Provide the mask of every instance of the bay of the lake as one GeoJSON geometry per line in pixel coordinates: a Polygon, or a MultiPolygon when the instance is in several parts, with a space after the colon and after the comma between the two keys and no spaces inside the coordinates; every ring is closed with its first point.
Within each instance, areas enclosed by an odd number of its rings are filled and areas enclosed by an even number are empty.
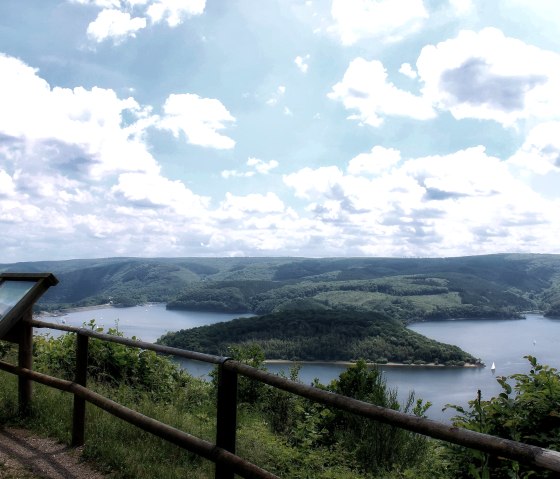
{"type": "MultiPolygon", "coordinates": [[[[560,320],[549,319],[537,314],[527,314],[524,320],[499,320],[489,319],[432,321],[412,324],[409,328],[432,339],[458,346],[486,363],[486,368],[457,368],[413,366],[407,367],[382,367],[389,386],[398,389],[400,397],[404,399],[410,390],[414,390],[416,396],[433,403],[427,415],[433,419],[448,421],[453,414],[452,410],[441,411],[447,403],[466,406],[468,401],[475,398],[479,388],[484,400],[496,395],[501,391],[495,377],[529,371],[528,362],[522,356],[535,355],[540,362],[560,369],[560,320]],[[494,362],[496,366],[495,372],[491,372],[490,365],[494,362]]],[[[162,303],[128,308],[104,308],[73,312],[61,317],[47,318],[51,322],[59,322],[79,326],[92,319],[106,328],[118,326],[125,336],[135,336],[145,341],[153,341],[167,332],[220,322],[247,315],[167,310],[162,303]]],[[[309,385],[316,377],[323,383],[328,383],[346,369],[344,365],[324,363],[303,363],[300,373],[300,379],[309,385]]],[[[211,370],[211,366],[204,363],[181,361],[182,365],[193,375],[204,376],[211,370]]],[[[272,372],[289,371],[289,364],[269,364],[268,369],[272,372]]]]}

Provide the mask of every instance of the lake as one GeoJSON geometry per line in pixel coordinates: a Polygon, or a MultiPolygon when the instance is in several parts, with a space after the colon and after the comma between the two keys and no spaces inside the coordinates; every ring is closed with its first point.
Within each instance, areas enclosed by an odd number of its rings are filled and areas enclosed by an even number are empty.
{"type": "MultiPolygon", "coordinates": [[[[528,314],[525,320],[454,320],[422,322],[411,325],[410,329],[438,341],[457,345],[482,360],[487,368],[456,368],[411,366],[407,367],[382,367],[389,385],[398,389],[400,396],[404,399],[410,390],[414,390],[417,396],[433,403],[427,415],[432,419],[448,421],[453,414],[453,410],[441,411],[447,403],[466,406],[468,401],[475,398],[478,388],[482,391],[483,399],[497,395],[501,391],[495,377],[529,371],[528,363],[522,356],[530,354],[536,356],[541,363],[560,368],[560,320],[547,319],[537,314],[528,314]],[[494,375],[489,368],[493,361],[497,365],[494,375]]],[[[63,322],[77,326],[92,319],[107,328],[114,327],[118,320],[118,328],[126,336],[135,336],[146,341],[154,341],[166,332],[220,322],[247,315],[166,310],[164,305],[156,304],[127,308],[106,308],[74,312],[62,317],[46,318],[51,322],[63,322]]],[[[311,363],[304,363],[300,372],[301,381],[308,384],[317,378],[324,383],[328,383],[346,369],[344,365],[311,363]]],[[[183,366],[194,376],[205,376],[211,369],[211,365],[190,361],[182,361],[183,366]]],[[[267,367],[272,372],[288,371],[290,365],[272,364],[267,367]]]]}

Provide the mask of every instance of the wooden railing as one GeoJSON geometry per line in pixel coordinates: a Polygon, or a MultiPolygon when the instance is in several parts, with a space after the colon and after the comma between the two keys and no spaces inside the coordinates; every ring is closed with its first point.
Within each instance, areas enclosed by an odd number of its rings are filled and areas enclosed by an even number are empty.
{"type": "Polygon", "coordinates": [[[399,412],[302,384],[249,366],[232,359],[164,346],[101,333],[89,329],[55,324],[34,320],[29,316],[21,323],[25,333],[21,335],[17,366],[0,361],[0,369],[19,376],[19,402],[21,413],[27,413],[31,400],[31,380],[74,394],[74,405],[72,427],[72,443],[77,446],[84,443],[85,418],[85,405],[86,401],[144,430],[216,463],[215,477],[221,479],[233,479],[235,473],[244,478],[274,478],[278,477],[235,454],[237,421],[237,386],[238,374],[325,405],[424,435],[501,457],[510,459],[560,473],[560,453],[550,450],[447,425],[436,421],[399,412]],[[218,379],[216,443],[211,443],[136,412],[86,388],[87,373],[88,341],[90,337],[169,355],[218,365],[218,379]],[[33,327],[46,328],[77,333],[75,381],[68,381],[32,371],[32,341],[33,327]]]}

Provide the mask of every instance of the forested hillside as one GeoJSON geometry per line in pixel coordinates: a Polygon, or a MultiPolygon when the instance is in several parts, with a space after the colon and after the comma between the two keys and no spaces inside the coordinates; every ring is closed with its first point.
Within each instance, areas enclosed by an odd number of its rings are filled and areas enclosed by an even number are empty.
{"type": "Polygon", "coordinates": [[[258,345],[263,351],[267,359],[302,360],[351,360],[362,359],[378,363],[396,362],[407,364],[419,364],[432,363],[459,366],[469,363],[476,364],[477,360],[457,347],[437,342],[405,328],[400,321],[394,320],[375,313],[362,313],[338,311],[294,310],[287,312],[270,314],[257,318],[244,318],[167,334],[157,341],[162,344],[219,355],[227,355],[230,345],[258,345]]]}
{"type": "Polygon", "coordinates": [[[456,317],[514,317],[523,311],[537,309],[556,316],[560,315],[560,255],[530,255],[501,254],[456,258],[317,258],[117,258],[23,263],[0,265],[0,271],[52,271],[60,280],[60,285],[48,291],[38,307],[51,309],[109,303],[123,306],[152,302],[166,302],[169,308],[266,314],[293,309],[339,309],[368,312],[379,312],[406,322],[425,319],[456,317]]]}

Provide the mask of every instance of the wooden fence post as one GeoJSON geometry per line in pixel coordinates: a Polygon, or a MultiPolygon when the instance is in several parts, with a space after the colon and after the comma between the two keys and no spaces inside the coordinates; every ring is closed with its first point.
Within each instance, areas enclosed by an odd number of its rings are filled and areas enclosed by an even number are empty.
{"type": "MultiPolygon", "coordinates": [[[[224,363],[231,358],[224,358],[218,367],[217,417],[216,446],[235,454],[236,440],[237,384],[238,378],[236,372],[225,369],[224,363]]],[[[215,479],[234,479],[234,473],[227,466],[217,463],[215,470],[215,479]]]]}
{"type": "MultiPolygon", "coordinates": [[[[33,361],[33,326],[29,323],[32,319],[32,310],[30,309],[24,313],[20,326],[20,331],[18,355],[18,363],[19,367],[31,370],[33,361]]],[[[20,415],[25,416],[29,414],[31,406],[32,394],[32,381],[26,377],[18,376],[19,409],[20,415]]]]}
{"type": "MultiPolygon", "coordinates": [[[[85,399],[79,397],[74,395],[73,419],[72,426],[72,447],[80,446],[84,444],[85,436],[85,425],[86,403],[85,399]]],[[[88,353],[88,336],[78,333],[76,334],[76,358],[75,383],[80,385],[86,387],[87,379],[88,353]]]]}

